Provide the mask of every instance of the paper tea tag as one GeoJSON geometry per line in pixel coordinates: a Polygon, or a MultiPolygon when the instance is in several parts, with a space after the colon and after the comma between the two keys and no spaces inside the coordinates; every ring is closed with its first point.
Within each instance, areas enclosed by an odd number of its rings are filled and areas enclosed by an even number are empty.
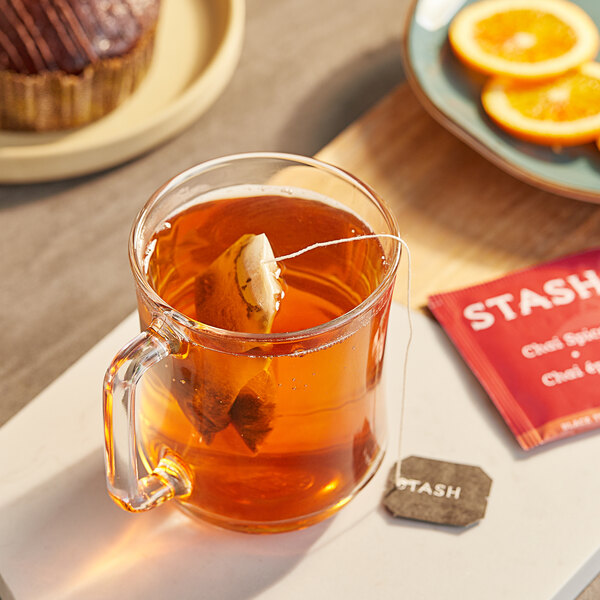
{"type": "Polygon", "coordinates": [[[401,461],[400,477],[396,483],[396,469],[394,465],[389,476],[383,503],[392,516],[448,525],[459,526],[471,525],[484,517],[492,482],[491,478],[479,467],[453,463],[412,456],[401,461]]]}
{"type": "Polygon", "coordinates": [[[452,292],[434,295],[429,298],[429,307],[480,381],[522,447],[526,449],[600,426],[600,248],[588,251],[521,270],[489,282],[452,292]]]}

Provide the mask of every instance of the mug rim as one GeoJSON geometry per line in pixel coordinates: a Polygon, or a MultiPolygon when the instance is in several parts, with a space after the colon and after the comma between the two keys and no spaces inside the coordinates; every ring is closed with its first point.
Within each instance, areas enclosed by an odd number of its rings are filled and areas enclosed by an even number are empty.
{"type": "Polygon", "coordinates": [[[280,152],[248,152],[225,155],[204,161],[186,169],[170,178],[153,193],[136,216],[131,227],[128,243],[129,260],[136,284],[162,313],[179,324],[199,334],[221,340],[225,338],[234,339],[242,342],[261,343],[288,342],[310,338],[329,332],[342,327],[373,307],[394,280],[398,269],[402,248],[399,240],[394,240],[396,245],[392,253],[393,263],[375,289],[361,302],[349,311],[327,322],[305,329],[289,332],[267,333],[255,333],[239,332],[215,327],[191,318],[167,303],[154,289],[146,279],[136,251],[136,244],[141,228],[154,207],[159,204],[164,196],[192,177],[222,165],[250,159],[272,159],[314,167],[334,175],[359,189],[380,211],[393,234],[400,237],[397,221],[391,210],[372,188],[350,173],[334,165],[312,157],[280,152]]]}

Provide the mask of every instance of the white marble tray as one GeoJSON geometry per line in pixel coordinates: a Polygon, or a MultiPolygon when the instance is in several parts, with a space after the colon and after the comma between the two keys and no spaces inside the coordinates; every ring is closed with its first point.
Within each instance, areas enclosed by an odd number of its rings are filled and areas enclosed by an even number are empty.
{"type": "MultiPolygon", "coordinates": [[[[494,479],[485,520],[465,530],[392,519],[379,505],[385,477],[395,457],[395,428],[383,468],[359,496],[334,518],[304,531],[270,536],[244,535],[192,522],[169,504],[139,516],[119,510],[106,495],[103,470],[100,395],[103,371],[117,348],[136,333],[137,321],[133,314],[0,430],[0,598],[22,600],[136,598],[306,600],[384,598],[485,600],[563,600],[575,598],[600,568],[599,470],[600,434],[592,433],[528,453],[521,451],[494,408],[436,324],[415,313],[415,340],[410,361],[404,452],[481,466],[494,479]]],[[[387,384],[392,417],[397,416],[406,325],[405,309],[393,306],[387,352],[387,384]]]]}

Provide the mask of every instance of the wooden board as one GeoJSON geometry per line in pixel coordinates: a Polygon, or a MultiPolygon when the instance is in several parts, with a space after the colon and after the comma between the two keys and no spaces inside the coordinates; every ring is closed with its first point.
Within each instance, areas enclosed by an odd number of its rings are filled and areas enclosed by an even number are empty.
{"type": "MultiPolygon", "coordinates": [[[[407,84],[402,84],[368,113],[342,133],[319,153],[319,158],[345,168],[373,187],[392,208],[398,220],[402,235],[409,245],[413,261],[411,301],[414,306],[425,306],[429,294],[459,288],[491,279],[513,270],[597,245],[600,241],[600,206],[556,196],[522,183],[492,165],[437,124],[421,106],[407,84]]],[[[403,302],[406,286],[406,260],[403,265],[395,291],[395,298],[403,302]]]]}

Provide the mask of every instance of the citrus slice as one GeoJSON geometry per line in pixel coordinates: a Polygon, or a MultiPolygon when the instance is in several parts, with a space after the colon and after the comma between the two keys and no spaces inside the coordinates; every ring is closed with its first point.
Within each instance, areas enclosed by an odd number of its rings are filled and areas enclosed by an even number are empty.
{"type": "Polygon", "coordinates": [[[586,63],[578,69],[567,73],[549,82],[528,83],[500,78],[491,78],[484,87],[482,94],[482,103],[486,112],[499,126],[520,139],[545,145],[569,146],[593,141],[600,136],[600,63],[586,63]]]}
{"type": "Polygon", "coordinates": [[[196,281],[196,295],[195,300],[197,316],[200,321],[212,326],[239,332],[254,333],[266,333],[270,332],[282,295],[282,288],[279,278],[279,268],[274,259],[273,251],[265,234],[256,235],[248,234],[241,237],[218,257],[196,281]]]}
{"type": "Polygon", "coordinates": [[[597,27],[585,11],[578,6],[565,0],[483,0],[469,5],[459,12],[449,27],[449,41],[456,55],[469,66],[484,73],[531,80],[554,77],[593,59],[597,53],[600,39],[597,27]]]}

